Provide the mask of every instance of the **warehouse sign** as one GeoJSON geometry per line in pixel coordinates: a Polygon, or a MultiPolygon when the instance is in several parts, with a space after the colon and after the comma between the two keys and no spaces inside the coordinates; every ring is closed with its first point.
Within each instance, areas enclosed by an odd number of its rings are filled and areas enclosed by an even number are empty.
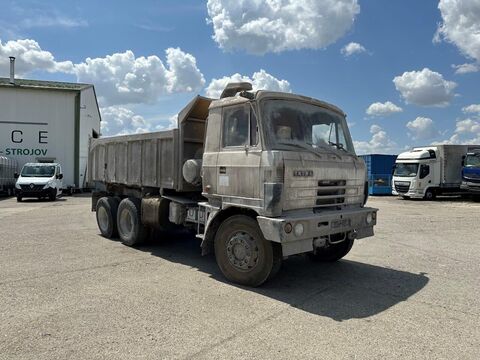
{"type": "MultiPolygon", "coordinates": [[[[49,144],[48,143],[49,132],[45,130],[28,130],[15,127],[12,130],[8,130],[8,137],[7,144],[1,144],[6,147],[0,147],[0,155],[11,156],[41,156],[45,157],[48,153],[48,149],[42,147],[49,144]]],[[[19,125],[49,125],[46,123],[32,123],[8,121],[1,121],[4,123],[19,125]]]]}

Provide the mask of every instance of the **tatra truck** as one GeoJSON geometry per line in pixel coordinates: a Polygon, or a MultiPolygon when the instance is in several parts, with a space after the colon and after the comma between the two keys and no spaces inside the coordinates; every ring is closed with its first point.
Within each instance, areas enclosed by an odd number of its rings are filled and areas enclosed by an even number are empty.
{"type": "Polygon", "coordinates": [[[479,146],[469,145],[433,145],[435,146],[413,148],[412,150],[399,154],[396,160],[393,172],[392,187],[392,194],[401,196],[404,198],[422,198],[426,200],[433,200],[437,195],[458,194],[462,192],[461,186],[462,182],[462,161],[469,149],[479,146]]]}
{"type": "Polygon", "coordinates": [[[366,207],[367,189],[365,164],[355,153],[344,112],[333,105],[307,97],[285,93],[265,91],[253,91],[250,83],[235,83],[227,86],[218,100],[197,96],[178,114],[178,128],[166,131],[92,139],[89,154],[89,180],[96,190],[92,194],[92,205],[101,234],[108,238],[118,237],[125,245],[135,246],[146,240],[152,229],[161,234],[177,227],[184,227],[196,232],[203,254],[214,252],[218,266],[228,280],[246,286],[258,286],[276,274],[284,258],[297,254],[308,253],[314,260],[328,262],[339,260],[349,252],[355,240],[373,236],[378,209],[366,207]]]}

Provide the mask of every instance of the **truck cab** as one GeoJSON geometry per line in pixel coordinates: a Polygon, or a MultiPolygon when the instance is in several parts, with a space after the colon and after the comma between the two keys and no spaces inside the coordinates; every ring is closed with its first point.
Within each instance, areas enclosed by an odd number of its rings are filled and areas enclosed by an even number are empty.
{"type": "Polygon", "coordinates": [[[463,161],[462,176],[462,183],[461,188],[469,192],[477,197],[480,196],[480,147],[479,149],[475,149],[467,153],[463,161]]]}
{"type": "Polygon", "coordinates": [[[16,181],[15,188],[15,193],[18,202],[21,202],[23,198],[30,197],[40,198],[47,198],[52,202],[62,193],[62,182],[63,176],[60,164],[56,163],[27,163],[22,168],[20,172],[15,174],[16,181]]]}
{"type": "Polygon", "coordinates": [[[434,198],[436,194],[435,189],[439,184],[440,171],[439,164],[436,154],[437,147],[430,147],[428,148],[416,148],[410,151],[402,153],[398,156],[393,170],[392,187],[392,194],[402,196],[406,198],[424,198],[430,200],[434,198]]]}

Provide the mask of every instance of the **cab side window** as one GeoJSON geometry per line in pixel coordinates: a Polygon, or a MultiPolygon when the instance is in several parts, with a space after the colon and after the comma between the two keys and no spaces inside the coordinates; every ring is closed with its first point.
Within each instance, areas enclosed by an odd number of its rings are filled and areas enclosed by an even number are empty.
{"type": "Polygon", "coordinates": [[[224,109],[223,116],[223,132],[222,141],[223,147],[236,146],[243,146],[248,144],[249,134],[249,114],[245,106],[235,106],[224,109]]]}
{"type": "Polygon", "coordinates": [[[429,175],[430,171],[430,169],[429,165],[422,164],[420,167],[420,174],[419,178],[422,179],[429,175]]]}

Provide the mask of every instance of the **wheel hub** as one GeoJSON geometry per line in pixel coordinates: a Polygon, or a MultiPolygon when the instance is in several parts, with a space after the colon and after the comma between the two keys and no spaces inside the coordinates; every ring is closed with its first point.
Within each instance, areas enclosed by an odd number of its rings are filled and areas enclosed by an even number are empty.
{"type": "Polygon", "coordinates": [[[226,252],[227,250],[227,256],[231,265],[240,270],[250,270],[255,267],[258,261],[258,247],[256,244],[254,239],[248,234],[244,232],[237,232],[231,236],[227,243],[226,252]]]}
{"type": "Polygon", "coordinates": [[[125,209],[124,208],[120,215],[119,220],[119,227],[122,233],[125,234],[131,234],[133,230],[134,225],[133,223],[133,219],[129,211],[125,209]]]}
{"type": "Polygon", "coordinates": [[[99,225],[102,231],[107,231],[108,227],[108,215],[106,209],[102,206],[97,209],[97,213],[99,225]]]}

